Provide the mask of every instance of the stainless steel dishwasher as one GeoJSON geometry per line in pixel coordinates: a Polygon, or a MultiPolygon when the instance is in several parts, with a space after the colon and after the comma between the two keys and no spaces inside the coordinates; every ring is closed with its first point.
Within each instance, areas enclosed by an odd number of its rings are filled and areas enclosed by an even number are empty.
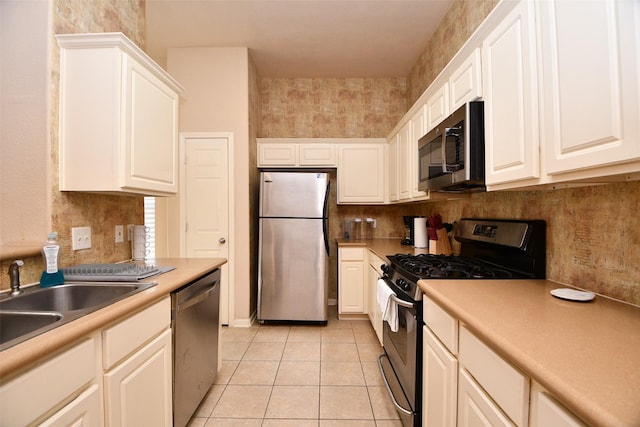
{"type": "Polygon", "coordinates": [[[184,286],[172,293],[173,375],[173,413],[174,427],[184,427],[189,421],[194,412],[213,383],[217,373],[218,355],[219,304],[220,296],[220,268],[184,286]]]}

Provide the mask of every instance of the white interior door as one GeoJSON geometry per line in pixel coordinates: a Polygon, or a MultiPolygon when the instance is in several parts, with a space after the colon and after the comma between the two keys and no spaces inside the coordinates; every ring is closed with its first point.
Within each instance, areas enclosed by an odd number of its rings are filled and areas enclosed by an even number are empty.
{"type": "MultiPolygon", "coordinates": [[[[185,153],[184,188],[183,210],[185,222],[184,245],[185,257],[208,257],[229,259],[229,206],[229,164],[228,160],[229,138],[223,137],[187,136],[183,138],[183,153],[185,153]]],[[[229,315],[230,299],[229,295],[231,262],[230,261],[222,267],[221,286],[220,320],[221,324],[229,324],[229,315]]]]}

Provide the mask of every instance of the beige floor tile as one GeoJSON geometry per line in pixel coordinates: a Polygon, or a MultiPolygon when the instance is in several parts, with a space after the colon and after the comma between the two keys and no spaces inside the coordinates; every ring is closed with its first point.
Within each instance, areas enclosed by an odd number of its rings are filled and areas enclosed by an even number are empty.
{"type": "Polygon", "coordinates": [[[270,398],[265,416],[265,418],[280,418],[289,419],[293,418],[308,419],[318,419],[319,409],[319,386],[274,386],[270,398]]]}
{"type": "Polygon", "coordinates": [[[378,367],[377,361],[375,362],[361,362],[365,380],[367,386],[384,386],[383,380],[378,367]]]}
{"type": "Polygon", "coordinates": [[[332,329],[334,328],[339,329],[346,328],[350,329],[352,328],[351,321],[347,320],[340,320],[336,317],[332,317],[330,316],[327,323],[327,328],[331,328],[332,329]]]}
{"type": "Polygon", "coordinates": [[[360,362],[339,362],[323,361],[321,364],[321,385],[335,385],[358,386],[364,386],[365,382],[361,364],[360,362]]]}
{"type": "Polygon", "coordinates": [[[208,417],[210,416],[225,388],[225,385],[218,385],[214,384],[209,390],[196,410],[194,417],[208,417]]]}
{"type": "Polygon", "coordinates": [[[373,420],[319,420],[319,427],[376,427],[376,422],[373,420]]]}
{"type": "Polygon", "coordinates": [[[353,320],[351,322],[352,328],[354,331],[358,330],[358,331],[362,330],[366,331],[367,330],[373,330],[373,329],[370,322],[368,318],[364,319],[363,317],[363,319],[353,320]]]}
{"type": "Polygon", "coordinates": [[[275,380],[276,374],[278,370],[279,362],[277,361],[262,361],[242,360],[239,364],[229,382],[229,384],[241,385],[273,385],[275,380]]]}
{"type": "Polygon", "coordinates": [[[321,342],[287,342],[282,356],[282,360],[293,361],[293,360],[302,361],[320,361],[320,356],[321,342]]]}
{"type": "Polygon", "coordinates": [[[342,419],[365,420],[373,420],[373,415],[366,387],[342,386],[320,386],[320,418],[335,420],[342,419]]]}
{"type": "Polygon", "coordinates": [[[321,348],[321,361],[359,361],[359,357],[356,345],[355,343],[341,343],[323,342],[321,348]]]}
{"type": "Polygon", "coordinates": [[[267,326],[261,326],[256,334],[253,339],[253,342],[286,342],[289,333],[290,327],[282,325],[269,325],[267,326]]]}
{"type": "Polygon", "coordinates": [[[385,387],[368,387],[369,398],[373,409],[375,420],[388,420],[399,419],[399,415],[392,402],[385,387]]]}
{"type": "Polygon", "coordinates": [[[265,419],[263,422],[262,427],[318,427],[318,420],[314,419],[306,419],[308,420],[300,419],[265,419]]]}
{"type": "Polygon", "coordinates": [[[280,364],[274,385],[320,385],[320,361],[288,361],[282,360],[280,364]]]}
{"type": "Polygon", "coordinates": [[[225,389],[216,406],[213,411],[211,416],[215,418],[263,418],[265,413],[271,392],[272,386],[266,386],[234,385],[228,385],[225,389]]]}
{"type": "Polygon", "coordinates": [[[214,384],[228,384],[228,383],[239,363],[239,361],[225,361],[223,360],[220,368],[214,381],[214,384]]]}
{"type": "Polygon", "coordinates": [[[343,329],[327,329],[323,330],[322,335],[322,342],[354,343],[355,341],[353,330],[349,328],[345,328],[343,329]]]}
{"type": "Polygon", "coordinates": [[[222,332],[222,342],[251,342],[260,327],[254,326],[253,327],[247,328],[223,327],[222,332]]]}
{"type": "Polygon", "coordinates": [[[222,360],[241,360],[248,347],[251,342],[222,342],[220,346],[220,350],[222,355],[222,360]]]}
{"type": "Polygon", "coordinates": [[[191,418],[191,419],[187,425],[187,427],[205,427],[205,425],[208,420],[208,418],[199,418],[193,417],[195,418],[191,418]]]}
{"type": "Polygon", "coordinates": [[[377,342],[372,344],[357,344],[357,347],[360,361],[365,362],[377,361],[379,355],[383,352],[383,348],[377,342]]]}
{"type": "Polygon", "coordinates": [[[249,346],[243,357],[243,360],[265,360],[278,361],[282,358],[285,342],[252,342],[249,346]]]}
{"type": "Polygon", "coordinates": [[[375,424],[376,426],[377,427],[403,427],[403,426],[402,422],[398,419],[399,420],[376,420],[375,424]]]}
{"type": "Polygon", "coordinates": [[[205,427],[260,427],[263,419],[243,419],[221,418],[210,418],[205,427]]]}
{"type": "Polygon", "coordinates": [[[354,329],[353,331],[356,343],[361,344],[381,344],[375,332],[372,328],[368,329],[354,329]]]}
{"type": "Polygon", "coordinates": [[[321,326],[294,326],[290,329],[287,341],[290,342],[320,342],[321,340],[322,332],[325,328],[321,326]]]}

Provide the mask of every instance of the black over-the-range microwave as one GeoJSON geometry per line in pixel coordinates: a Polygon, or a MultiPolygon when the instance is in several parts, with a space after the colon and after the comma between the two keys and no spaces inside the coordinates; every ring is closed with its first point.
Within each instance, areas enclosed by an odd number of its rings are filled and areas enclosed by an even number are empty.
{"type": "Polygon", "coordinates": [[[424,191],[429,190],[433,191],[454,192],[483,191],[485,187],[484,103],[479,101],[465,103],[420,139],[418,144],[419,156],[419,189],[424,191]]]}

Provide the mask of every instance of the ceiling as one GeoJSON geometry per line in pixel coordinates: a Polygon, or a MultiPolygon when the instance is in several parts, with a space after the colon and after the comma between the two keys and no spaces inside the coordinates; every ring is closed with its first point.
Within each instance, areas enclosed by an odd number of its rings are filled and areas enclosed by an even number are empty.
{"type": "Polygon", "coordinates": [[[406,77],[451,4],[453,0],[146,0],[146,19],[147,31],[146,50],[158,63],[165,64],[167,47],[249,47],[260,77],[406,77]]]}

